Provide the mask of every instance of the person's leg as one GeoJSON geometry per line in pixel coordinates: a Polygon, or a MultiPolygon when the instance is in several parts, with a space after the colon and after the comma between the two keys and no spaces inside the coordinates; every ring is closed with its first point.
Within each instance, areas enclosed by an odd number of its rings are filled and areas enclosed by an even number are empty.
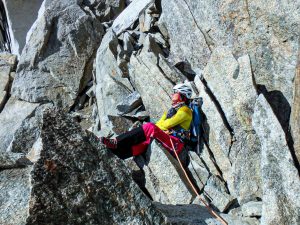
{"type": "Polygon", "coordinates": [[[178,154],[182,151],[184,144],[176,137],[167,134],[155,125],[156,124],[151,123],[147,123],[142,126],[144,133],[145,137],[145,141],[142,142],[136,145],[132,146],[132,155],[136,156],[141,154],[146,151],[148,146],[151,142],[152,139],[154,138],[160,142],[168,151],[172,152],[173,150],[172,145],[170,139],[171,138],[175,149],[178,154]]]}
{"type": "MultiPolygon", "coordinates": [[[[177,153],[180,153],[183,148],[184,144],[176,137],[167,134],[154,124],[152,123],[147,123],[142,126],[120,135],[115,138],[116,145],[114,145],[113,152],[121,158],[123,159],[139,155],[146,151],[148,146],[153,138],[157,139],[168,151],[172,152],[173,148],[170,139],[171,138],[174,146],[177,153]]],[[[111,138],[107,140],[112,140],[111,138]]]]}
{"type": "Polygon", "coordinates": [[[122,159],[125,159],[133,156],[131,147],[146,140],[146,138],[142,127],[138,127],[133,129],[118,136],[114,139],[110,139],[103,137],[100,138],[100,142],[105,145],[112,150],[112,152],[122,159]]]}

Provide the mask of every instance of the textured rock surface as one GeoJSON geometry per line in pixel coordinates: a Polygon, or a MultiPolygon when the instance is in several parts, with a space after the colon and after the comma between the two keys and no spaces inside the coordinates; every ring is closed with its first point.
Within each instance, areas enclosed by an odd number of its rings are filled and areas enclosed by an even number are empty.
{"type": "Polygon", "coordinates": [[[191,12],[191,8],[190,8],[202,3],[196,3],[192,6],[188,4],[186,0],[177,0],[170,2],[166,0],[162,0],[161,4],[162,8],[162,14],[159,21],[160,25],[167,29],[167,33],[170,39],[171,50],[170,50],[177,62],[186,60],[191,63],[191,65],[198,67],[201,65],[202,69],[207,62],[209,58],[211,51],[208,44],[203,32],[199,26],[195,21],[194,15],[191,12]]]}
{"type": "Polygon", "coordinates": [[[26,166],[31,164],[29,160],[26,158],[24,154],[13,153],[9,152],[1,152],[0,157],[0,170],[3,169],[18,168],[26,166]]]}
{"type": "Polygon", "coordinates": [[[260,148],[258,139],[252,127],[251,122],[256,95],[256,91],[252,79],[252,75],[250,61],[248,56],[243,56],[236,60],[229,49],[224,47],[215,48],[207,65],[204,69],[203,73],[204,81],[197,80],[196,85],[200,91],[200,96],[204,97],[203,111],[206,115],[209,128],[209,145],[225,177],[228,181],[229,189],[231,194],[238,197],[240,203],[255,199],[257,197],[261,197],[260,178],[260,165],[259,161],[260,153],[260,148]],[[230,163],[225,164],[228,159],[230,163]]]}
{"type": "Polygon", "coordinates": [[[269,104],[266,100],[263,95],[260,95],[256,102],[255,110],[253,118],[253,125],[260,139],[262,145],[261,166],[262,172],[263,202],[261,224],[299,224],[300,212],[300,183],[298,171],[295,167],[288,147],[286,142],[285,135],[280,124],[274,114],[269,104]]]}
{"type": "Polygon", "coordinates": [[[18,65],[16,77],[13,83],[12,91],[14,96],[30,102],[52,101],[59,106],[69,106],[73,105],[76,98],[91,78],[92,62],[104,31],[101,24],[96,18],[91,16],[82,10],[83,4],[74,0],[70,1],[54,1],[46,0],[45,5],[45,9],[43,13],[36,22],[28,41],[25,46],[18,65]]]}
{"type": "Polygon", "coordinates": [[[5,52],[1,52],[0,55],[0,64],[1,68],[3,66],[9,66],[12,70],[16,70],[15,69],[17,62],[17,57],[16,55],[5,52]]]}
{"type": "Polygon", "coordinates": [[[10,72],[11,70],[9,66],[1,66],[0,69],[0,111],[2,110],[5,104],[8,97],[8,91],[10,79],[10,72]]]}
{"type": "Polygon", "coordinates": [[[101,129],[104,135],[106,135],[110,132],[111,128],[110,120],[108,116],[117,116],[118,114],[117,105],[125,99],[127,95],[131,94],[133,92],[133,88],[128,79],[122,77],[122,72],[118,66],[117,62],[118,46],[118,40],[112,31],[108,31],[104,37],[100,46],[97,53],[96,64],[96,94],[98,110],[101,125],[101,129]]]}
{"type": "Polygon", "coordinates": [[[208,180],[206,185],[204,189],[204,194],[211,202],[211,204],[215,206],[219,211],[224,212],[230,205],[234,203],[234,198],[228,194],[228,193],[224,184],[218,177],[212,176],[208,179],[208,180]]]}
{"type": "Polygon", "coordinates": [[[27,154],[38,139],[39,138],[42,126],[42,115],[44,110],[52,107],[52,104],[45,104],[35,108],[22,122],[18,129],[15,132],[12,140],[8,150],[17,153],[22,153],[27,154]]]}
{"type": "MultiPolygon", "coordinates": [[[[178,224],[187,225],[191,224],[204,225],[221,225],[221,222],[212,216],[207,210],[204,206],[194,205],[183,205],[179,206],[158,204],[156,203],[156,207],[162,211],[167,217],[167,221],[171,224],[178,224]]],[[[258,225],[259,221],[254,218],[243,218],[238,216],[234,216],[223,214],[219,215],[230,225],[258,225]]]]}
{"type": "Polygon", "coordinates": [[[177,223],[184,225],[190,224],[205,225],[209,224],[210,225],[215,225],[220,224],[216,219],[212,217],[212,216],[205,207],[196,205],[182,205],[178,206],[172,205],[168,205],[157,203],[155,203],[156,207],[164,213],[167,217],[167,222],[171,224],[179,224],[177,223]]]}
{"type": "Polygon", "coordinates": [[[142,101],[141,97],[138,92],[135,91],[126,97],[122,102],[118,103],[116,107],[119,112],[119,114],[125,114],[130,112],[138,107],[142,105],[142,101]]]}
{"type": "Polygon", "coordinates": [[[110,21],[118,16],[125,7],[125,0],[83,0],[83,2],[86,7],[84,7],[85,10],[90,12],[96,16],[101,22],[106,22],[110,21]]]}
{"type": "Polygon", "coordinates": [[[171,100],[170,96],[172,92],[172,87],[178,82],[182,81],[182,78],[178,72],[169,64],[165,61],[162,50],[151,35],[148,35],[145,39],[143,48],[140,54],[131,57],[129,66],[130,78],[137,91],[141,94],[143,102],[146,108],[149,112],[151,117],[154,118],[159,119],[163,112],[168,110],[171,100]],[[162,70],[161,64],[163,64],[167,69],[162,70]],[[151,82],[151,86],[147,85],[151,82]],[[168,71],[174,71],[171,73],[168,71]],[[152,103],[155,102],[155,105],[152,103]]]}
{"type": "Polygon", "coordinates": [[[10,92],[9,94],[12,79],[11,74],[11,72],[15,70],[16,64],[16,55],[10,54],[5,52],[0,54],[0,113],[8,99],[10,92]]]}
{"type": "Polygon", "coordinates": [[[133,24],[139,17],[140,14],[152,3],[154,3],[154,0],[135,0],[114,20],[112,27],[113,31],[118,35],[120,34],[133,24]]]}
{"type": "Polygon", "coordinates": [[[79,125],[70,117],[50,110],[44,113],[41,137],[43,146],[39,158],[33,167],[30,174],[31,166],[21,171],[15,170],[5,170],[0,173],[6,180],[1,183],[1,191],[2,201],[6,201],[9,208],[1,207],[1,215],[6,223],[13,224],[22,224],[25,218],[28,224],[39,224],[43,223],[54,224],[111,224],[130,223],[137,224],[152,223],[163,224],[164,218],[154,207],[151,202],[140,190],[130,177],[130,173],[123,162],[97,144],[96,139],[81,130],[79,125]],[[12,187],[19,188],[14,192],[12,187]],[[8,199],[6,193],[11,193],[8,199]]]}
{"type": "Polygon", "coordinates": [[[262,202],[249,202],[244,204],[243,204],[241,208],[242,212],[242,215],[248,217],[260,217],[262,214],[262,202]]]}
{"type": "Polygon", "coordinates": [[[209,173],[205,167],[205,166],[198,155],[194,152],[189,152],[189,157],[190,161],[188,167],[188,168],[191,173],[193,178],[196,182],[197,185],[200,190],[204,187],[209,177],[209,173]]]}
{"type": "MultiPolygon", "coordinates": [[[[300,48],[299,46],[298,59],[295,77],[294,81],[293,100],[292,110],[290,122],[291,131],[293,139],[294,145],[294,150],[299,163],[300,161],[300,48]]],[[[300,43],[300,38],[299,41],[300,43]]]]}
{"type": "Polygon", "coordinates": [[[251,60],[255,78],[258,84],[265,85],[269,91],[276,90],[281,91],[287,100],[291,103],[292,95],[291,87],[294,75],[298,45],[299,27],[299,13],[295,9],[299,7],[300,2],[290,2],[270,0],[266,2],[262,2],[258,0],[252,1],[222,1],[220,0],[209,3],[200,1],[186,0],[178,0],[170,2],[167,0],[162,0],[162,14],[160,22],[167,31],[170,38],[171,54],[179,61],[186,59],[190,62],[193,67],[204,67],[209,59],[211,51],[217,46],[229,46],[235,55],[243,55],[249,52],[251,60]]]}
{"type": "MultiPolygon", "coordinates": [[[[231,143],[231,135],[230,133],[224,124],[222,117],[219,112],[213,101],[207,92],[205,86],[200,80],[198,76],[195,77],[195,83],[199,91],[199,95],[203,98],[202,110],[207,120],[207,124],[204,124],[204,135],[206,140],[207,140],[209,149],[206,149],[201,153],[206,155],[205,159],[207,163],[212,164],[207,153],[208,150],[212,153],[216,163],[222,172],[223,177],[224,177],[232,188],[233,184],[233,179],[232,174],[231,163],[228,156],[229,147],[231,143]]],[[[212,165],[210,168],[214,168],[212,165]]]]}
{"type": "Polygon", "coordinates": [[[6,224],[13,225],[26,224],[26,220],[28,216],[29,212],[29,208],[30,192],[32,188],[30,180],[30,172],[32,171],[32,167],[30,166],[23,169],[16,169],[6,170],[0,171],[0,199],[1,203],[0,208],[0,224],[6,224]]]}
{"type": "Polygon", "coordinates": [[[4,152],[8,148],[10,144],[13,139],[14,134],[16,131],[21,125],[24,119],[32,113],[38,105],[39,104],[30,103],[18,100],[14,98],[10,98],[1,114],[0,115],[0,122],[1,126],[0,131],[0,152],[4,152]]]}
{"type": "Polygon", "coordinates": [[[148,150],[147,150],[145,158],[143,156],[139,156],[135,159],[140,168],[144,169],[145,175],[145,187],[149,192],[153,200],[160,202],[164,204],[190,204],[195,197],[188,183],[185,178],[183,173],[174,157],[166,150],[155,140],[154,140],[148,150]]]}

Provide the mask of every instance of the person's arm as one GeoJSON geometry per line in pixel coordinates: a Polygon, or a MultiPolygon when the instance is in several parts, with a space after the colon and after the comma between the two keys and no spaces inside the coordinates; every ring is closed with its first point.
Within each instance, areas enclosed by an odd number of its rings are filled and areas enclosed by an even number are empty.
{"type": "Polygon", "coordinates": [[[159,121],[156,122],[156,126],[158,126],[161,130],[161,127],[160,127],[162,123],[166,120],[167,114],[165,111],[162,116],[159,120],[159,121]]]}
{"type": "Polygon", "coordinates": [[[163,130],[167,130],[180,124],[184,121],[189,117],[189,113],[185,110],[186,109],[180,108],[174,116],[170,118],[166,119],[162,121],[161,120],[159,124],[156,124],[159,128],[163,130]]]}

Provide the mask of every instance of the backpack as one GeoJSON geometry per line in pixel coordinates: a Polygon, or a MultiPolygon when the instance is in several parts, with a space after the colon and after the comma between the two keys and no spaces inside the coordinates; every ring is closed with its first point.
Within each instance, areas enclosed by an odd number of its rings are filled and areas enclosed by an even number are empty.
{"type": "MultiPolygon", "coordinates": [[[[202,136],[201,129],[202,121],[201,108],[203,101],[204,100],[200,97],[196,98],[194,98],[190,104],[190,106],[189,106],[192,111],[192,120],[190,128],[190,140],[192,143],[191,145],[197,146],[199,145],[201,134],[202,136]]],[[[197,148],[196,152],[199,154],[198,149],[200,148],[197,148]]]]}

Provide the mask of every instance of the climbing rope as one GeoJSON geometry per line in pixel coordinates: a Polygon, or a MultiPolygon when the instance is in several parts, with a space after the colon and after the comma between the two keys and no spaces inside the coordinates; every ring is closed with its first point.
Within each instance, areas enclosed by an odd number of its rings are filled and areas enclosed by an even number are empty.
{"type": "Polygon", "coordinates": [[[226,225],[228,225],[228,223],[219,215],[213,210],[211,209],[207,203],[203,200],[198,192],[192,183],[186,172],[186,171],[183,166],[175,149],[174,146],[172,139],[170,137],[170,143],[171,141],[172,148],[177,159],[183,172],[184,172],[185,176],[187,179],[194,192],[202,203],[203,203],[210,213],[213,216],[221,222],[221,224],[226,225]]]}

